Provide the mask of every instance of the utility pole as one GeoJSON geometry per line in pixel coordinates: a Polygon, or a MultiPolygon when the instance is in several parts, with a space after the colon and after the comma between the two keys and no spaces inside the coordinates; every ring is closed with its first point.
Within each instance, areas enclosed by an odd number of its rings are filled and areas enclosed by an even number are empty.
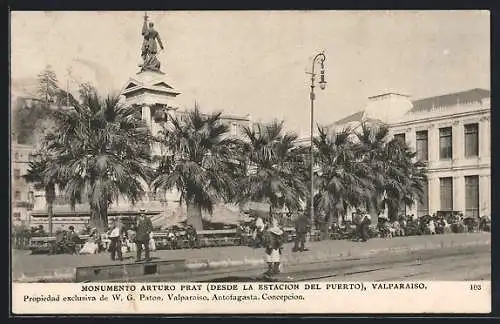
{"type": "Polygon", "coordinates": [[[315,95],[314,91],[315,85],[315,66],[318,62],[321,65],[320,80],[319,84],[321,89],[324,90],[326,86],[324,64],[326,57],[323,52],[321,52],[315,56],[312,62],[312,68],[310,73],[311,77],[310,94],[310,155],[310,193],[310,218],[313,229],[315,224],[314,209],[314,157],[313,144],[314,122],[314,105],[315,95]]]}

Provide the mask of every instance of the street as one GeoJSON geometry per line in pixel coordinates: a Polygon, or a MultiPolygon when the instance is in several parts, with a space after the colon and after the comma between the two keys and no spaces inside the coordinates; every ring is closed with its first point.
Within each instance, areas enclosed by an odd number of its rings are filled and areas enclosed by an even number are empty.
{"type": "MultiPolygon", "coordinates": [[[[490,233],[465,233],[463,234],[449,234],[424,236],[398,237],[388,240],[379,238],[370,240],[366,243],[353,242],[345,240],[311,242],[307,245],[310,251],[302,253],[292,253],[293,244],[287,244],[283,250],[284,266],[287,273],[295,268],[290,264],[315,264],[319,261],[329,260],[337,266],[337,259],[344,259],[348,257],[356,258],[369,251],[377,251],[398,248],[420,249],[432,247],[451,246],[460,246],[469,244],[484,243],[489,250],[490,233]],[[342,253],[345,257],[338,257],[342,253]]],[[[55,271],[62,272],[66,269],[71,272],[75,267],[107,265],[111,263],[109,253],[103,253],[91,255],[70,255],[66,254],[52,255],[30,255],[29,251],[14,250],[12,254],[12,274],[14,280],[24,274],[28,276],[50,275],[55,271]]],[[[194,249],[166,250],[155,251],[152,256],[160,260],[184,259],[190,262],[199,262],[229,260],[253,260],[262,261],[264,255],[263,250],[242,246],[229,246],[225,247],[194,249]]],[[[124,264],[134,258],[134,253],[126,253],[124,264]]],[[[377,260],[384,259],[379,254],[377,260]]],[[[247,267],[239,270],[248,270],[247,267]]],[[[391,257],[394,262],[396,257],[391,257]]]]}
{"type": "MultiPolygon", "coordinates": [[[[448,281],[475,280],[491,280],[491,246],[473,246],[471,247],[457,247],[408,253],[407,254],[381,255],[368,258],[349,258],[341,260],[303,263],[288,266],[284,265],[283,273],[271,280],[280,281],[406,281],[425,280],[448,281]]],[[[163,276],[145,276],[138,278],[129,278],[133,281],[179,281],[202,282],[240,282],[267,281],[261,276],[265,269],[246,269],[242,267],[234,269],[224,269],[193,272],[185,272],[163,276]]]]}

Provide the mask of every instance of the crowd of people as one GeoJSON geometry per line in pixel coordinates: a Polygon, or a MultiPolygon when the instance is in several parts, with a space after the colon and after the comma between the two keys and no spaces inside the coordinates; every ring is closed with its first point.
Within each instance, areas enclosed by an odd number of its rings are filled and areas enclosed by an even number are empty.
{"type": "MultiPolygon", "coordinates": [[[[392,220],[379,216],[377,224],[372,224],[370,213],[360,211],[353,217],[352,222],[347,222],[340,226],[335,221],[329,230],[330,238],[349,239],[365,242],[374,237],[390,238],[397,236],[424,235],[470,232],[479,230],[490,231],[491,221],[489,217],[474,218],[464,217],[462,213],[441,214],[416,218],[412,215],[400,216],[396,219],[392,220]]],[[[145,216],[145,211],[141,210],[135,220],[126,224],[117,219],[111,221],[109,226],[104,233],[99,233],[96,228],[87,227],[79,234],[86,234],[88,238],[83,243],[80,235],[76,232],[73,226],[56,233],[56,240],[52,253],[91,254],[108,251],[112,260],[123,260],[124,253],[131,252],[136,254],[136,261],[151,260],[150,252],[156,250],[156,243],[153,234],[153,226],[149,217],[145,216]]],[[[250,244],[256,248],[263,248],[268,268],[265,275],[272,275],[280,273],[281,257],[284,244],[290,241],[292,232],[284,228],[282,219],[278,217],[264,217],[256,216],[249,222],[240,224],[239,233],[251,237],[250,244]]],[[[293,226],[294,240],[293,252],[303,252],[308,250],[305,245],[312,228],[308,215],[304,213],[296,217],[293,226]]],[[[197,234],[193,227],[180,228],[175,226],[165,230],[170,247],[174,249],[178,247],[177,242],[182,240],[189,243],[185,247],[192,248],[197,247],[197,234]]],[[[42,225],[31,229],[29,235],[34,236],[47,236],[42,225]]]]}
{"type": "Polygon", "coordinates": [[[143,250],[144,252],[144,260],[151,260],[150,253],[151,250],[156,250],[155,242],[152,235],[153,230],[153,226],[150,218],[145,215],[145,210],[142,209],[136,219],[132,224],[124,224],[118,219],[112,220],[108,229],[105,233],[101,234],[94,228],[88,229],[90,237],[80,250],[80,254],[92,254],[101,252],[105,250],[109,251],[111,260],[115,261],[118,260],[122,261],[124,252],[136,252],[136,262],[142,261],[143,250]],[[105,241],[109,244],[104,244],[105,241]]]}
{"type": "Polygon", "coordinates": [[[371,221],[371,216],[367,213],[358,213],[353,219],[342,227],[338,223],[334,222],[330,230],[330,237],[333,239],[351,239],[365,241],[374,237],[390,238],[400,236],[429,235],[449,233],[459,233],[483,231],[490,231],[491,221],[489,217],[466,217],[461,213],[441,213],[430,215],[426,215],[418,218],[413,215],[401,215],[395,219],[390,220],[382,215],[378,216],[378,221],[373,225],[371,221]]]}

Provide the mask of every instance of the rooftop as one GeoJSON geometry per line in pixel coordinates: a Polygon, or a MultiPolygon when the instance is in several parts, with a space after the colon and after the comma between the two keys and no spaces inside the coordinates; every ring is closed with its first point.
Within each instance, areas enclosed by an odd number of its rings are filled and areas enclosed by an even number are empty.
{"type": "MultiPolygon", "coordinates": [[[[490,91],[484,89],[477,88],[469,90],[420,99],[412,101],[413,107],[410,112],[430,111],[438,107],[445,107],[476,102],[480,102],[484,99],[490,98],[490,91]]],[[[334,122],[329,126],[337,126],[359,121],[377,122],[378,120],[367,117],[366,118],[364,110],[361,110],[334,122]]],[[[370,97],[368,98],[371,99],[391,94],[407,96],[392,92],[370,97]]]]}
{"type": "Polygon", "coordinates": [[[337,121],[332,124],[336,125],[341,125],[356,121],[361,121],[364,115],[364,111],[359,111],[357,112],[352,114],[337,121]]]}
{"type": "Polygon", "coordinates": [[[413,107],[410,112],[430,111],[438,107],[445,107],[454,106],[458,104],[465,104],[477,102],[482,102],[482,100],[490,97],[490,91],[484,89],[476,88],[474,89],[431,97],[421,99],[413,101],[413,107]]]}
{"type": "Polygon", "coordinates": [[[392,91],[388,92],[385,92],[378,95],[367,97],[371,100],[379,98],[393,95],[398,96],[407,97],[411,97],[408,95],[392,91]]]}
{"type": "Polygon", "coordinates": [[[364,111],[362,110],[347,116],[329,125],[331,126],[329,127],[334,126],[345,125],[352,122],[362,122],[377,123],[382,122],[378,119],[372,118],[366,116],[364,111]]]}

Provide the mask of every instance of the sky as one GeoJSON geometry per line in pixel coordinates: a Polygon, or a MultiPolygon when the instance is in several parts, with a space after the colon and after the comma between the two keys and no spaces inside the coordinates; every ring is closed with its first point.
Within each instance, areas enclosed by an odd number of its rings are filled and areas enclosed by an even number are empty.
{"type": "MultiPolygon", "coordinates": [[[[190,109],[196,101],[203,111],[223,111],[228,114],[243,115],[250,114],[253,121],[268,121],[276,118],[285,120],[287,127],[302,136],[309,132],[310,108],[309,92],[312,57],[324,50],[327,86],[325,90],[316,89],[315,123],[328,124],[362,109],[368,97],[390,91],[407,94],[415,99],[475,88],[490,89],[490,17],[487,11],[207,11],[200,12],[174,11],[166,12],[148,12],[166,48],[159,55],[163,71],[182,94],[177,97],[175,105],[190,109]]],[[[71,71],[69,87],[73,93],[80,81],[91,81],[104,92],[119,92],[128,79],[139,71],[142,25],[144,12],[11,12],[11,79],[34,78],[49,63],[58,75],[61,86],[67,85],[69,67],[71,71]]]]}

